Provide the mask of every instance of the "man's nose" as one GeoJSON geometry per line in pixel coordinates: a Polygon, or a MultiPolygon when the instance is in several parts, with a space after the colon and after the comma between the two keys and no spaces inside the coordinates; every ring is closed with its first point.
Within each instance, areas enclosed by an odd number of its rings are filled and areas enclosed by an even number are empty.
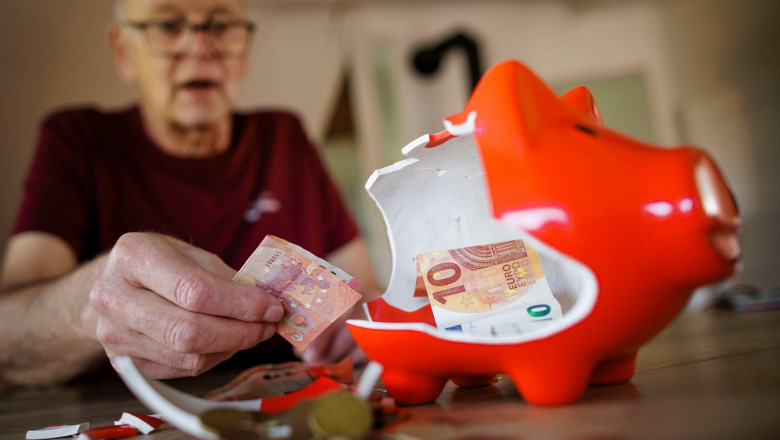
{"type": "Polygon", "coordinates": [[[210,36],[207,29],[201,28],[192,28],[190,31],[194,33],[194,42],[191,41],[184,53],[195,56],[207,58],[210,57],[216,57],[217,54],[210,40],[210,36]]]}

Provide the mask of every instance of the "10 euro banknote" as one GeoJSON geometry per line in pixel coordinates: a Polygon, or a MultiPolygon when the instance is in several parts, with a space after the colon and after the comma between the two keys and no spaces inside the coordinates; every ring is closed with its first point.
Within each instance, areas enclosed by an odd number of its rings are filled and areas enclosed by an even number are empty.
{"type": "Polygon", "coordinates": [[[437,327],[444,330],[481,335],[502,335],[527,333],[536,329],[540,326],[562,317],[561,306],[553,295],[541,266],[538,253],[521,240],[503,242],[422,254],[416,257],[418,271],[428,295],[437,327]]]}
{"type": "Polygon", "coordinates": [[[342,270],[317,257],[305,250],[280,238],[268,235],[260,244],[232,280],[242,283],[259,286],[278,298],[286,311],[277,326],[277,332],[298,349],[304,349],[326,328],[350,309],[361,299],[361,295],[353,288],[357,286],[357,281],[342,270]]]}

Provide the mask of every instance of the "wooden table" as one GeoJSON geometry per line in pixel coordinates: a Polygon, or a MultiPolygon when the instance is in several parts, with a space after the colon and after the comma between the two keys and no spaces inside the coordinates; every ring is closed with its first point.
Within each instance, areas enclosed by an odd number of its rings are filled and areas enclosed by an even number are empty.
{"type": "MultiPolygon", "coordinates": [[[[566,407],[536,407],[524,402],[505,375],[493,385],[481,388],[461,389],[449,384],[436,403],[407,408],[409,417],[385,427],[371,437],[378,439],[622,439],[759,439],[780,438],[780,311],[738,313],[722,310],[685,313],[640,351],[637,372],[631,383],[589,388],[583,400],[566,407]]],[[[17,389],[0,395],[0,439],[23,439],[26,431],[54,424],[89,422],[93,427],[110,424],[125,411],[147,412],[116,378],[105,383],[44,389],[17,389]]],[[[237,372],[219,372],[168,382],[176,387],[197,394],[222,385],[237,372]]],[[[189,438],[170,427],[150,435],[155,440],[189,438]]]]}

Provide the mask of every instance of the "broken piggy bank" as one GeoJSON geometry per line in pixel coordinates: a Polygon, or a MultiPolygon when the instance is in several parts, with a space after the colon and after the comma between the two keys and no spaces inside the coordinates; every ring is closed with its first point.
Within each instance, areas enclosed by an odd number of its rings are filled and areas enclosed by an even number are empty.
{"type": "Polygon", "coordinates": [[[662,149],[624,136],[605,127],[588,90],[581,86],[558,98],[533,72],[518,62],[506,61],[487,71],[462,112],[444,119],[446,131],[418,138],[403,149],[406,159],[376,171],[365,185],[384,215],[393,256],[393,272],[385,295],[366,305],[370,320],[348,320],[350,331],[369,358],[384,365],[383,381],[389,394],[402,404],[419,404],[435,400],[449,379],[459,386],[487,385],[499,373],[509,375],[525,401],[540,405],[560,405],[578,400],[588,385],[626,382],[634,375],[636,351],[674,319],[696,288],[732,276],[740,253],[737,231],[739,218],[733,196],[713,160],[703,151],[689,147],[662,149]],[[420,254],[518,239],[537,250],[548,284],[563,313],[561,318],[517,334],[479,335],[449,332],[436,328],[429,299],[414,289],[418,275],[414,259],[420,254]]]}

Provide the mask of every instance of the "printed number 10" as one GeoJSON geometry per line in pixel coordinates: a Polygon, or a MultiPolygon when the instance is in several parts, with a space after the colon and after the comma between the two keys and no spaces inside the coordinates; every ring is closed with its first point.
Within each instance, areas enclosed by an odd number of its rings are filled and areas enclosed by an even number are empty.
{"type": "MultiPolygon", "coordinates": [[[[426,278],[431,285],[438,287],[450,285],[458,281],[461,275],[461,269],[457,264],[450,262],[444,262],[433,266],[427,271],[426,278]],[[452,271],[451,275],[445,278],[435,279],[434,274],[445,272],[443,271],[452,271]]],[[[455,294],[465,292],[465,285],[461,285],[438,291],[433,293],[433,298],[445,305],[447,301],[445,297],[455,294]]]]}

